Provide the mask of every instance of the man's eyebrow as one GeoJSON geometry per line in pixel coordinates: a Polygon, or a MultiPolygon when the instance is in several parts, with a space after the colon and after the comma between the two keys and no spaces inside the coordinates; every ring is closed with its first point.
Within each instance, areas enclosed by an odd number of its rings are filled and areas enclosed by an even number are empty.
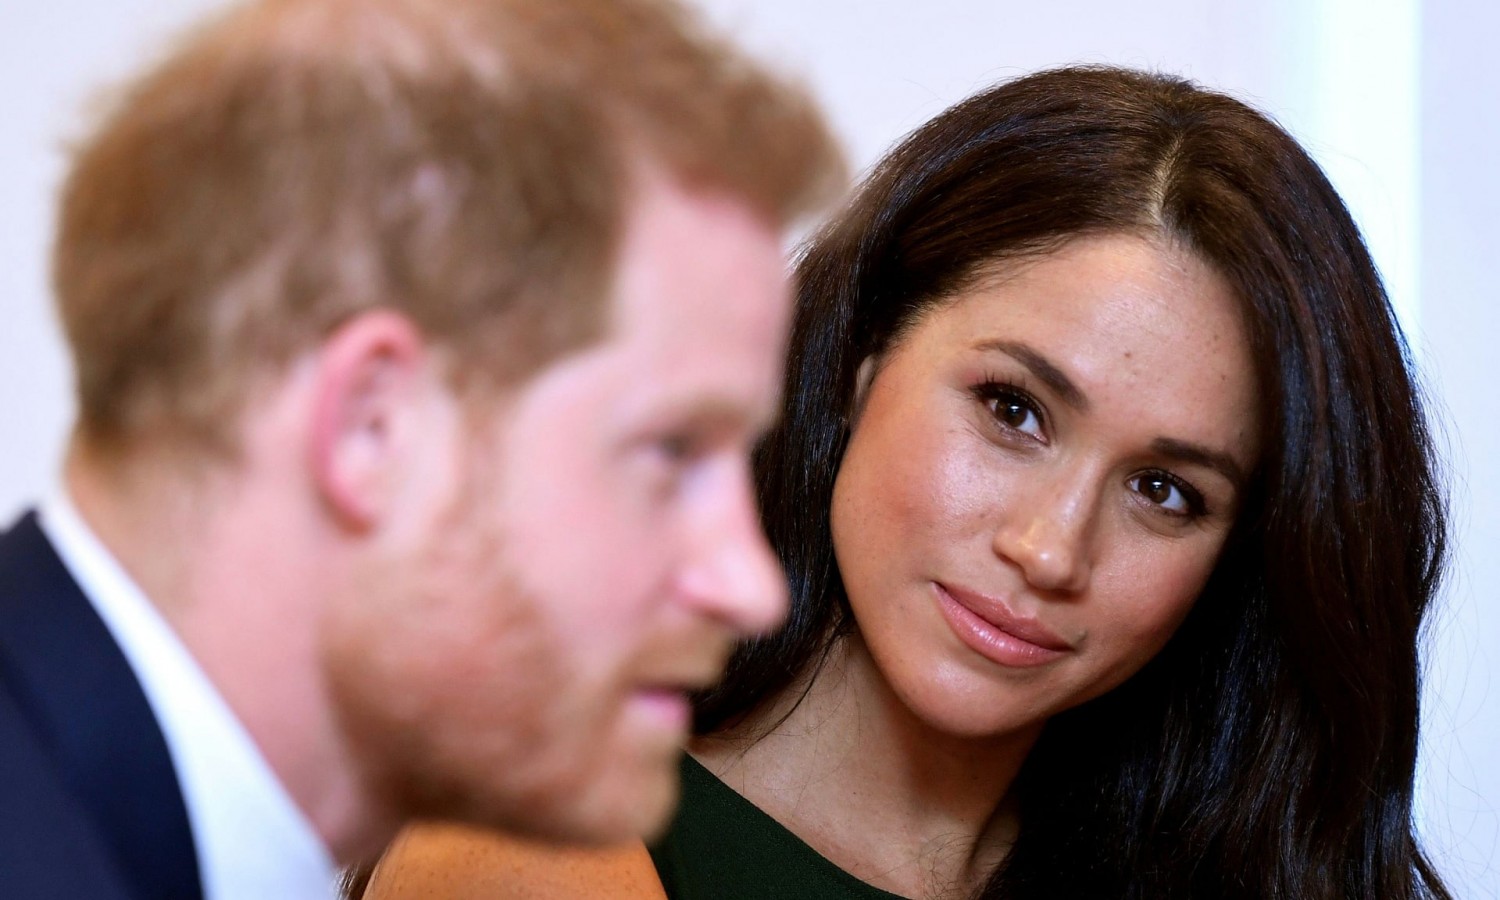
{"type": "Polygon", "coordinates": [[[780,405],[770,405],[763,409],[757,405],[752,407],[728,397],[708,396],[704,397],[666,397],[659,400],[651,416],[652,420],[658,424],[665,423],[713,432],[726,433],[745,429],[758,434],[770,428],[780,414],[780,405]]]}
{"type": "Polygon", "coordinates": [[[1011,357],[1021,364],[1032,374],[1068,405],[1081,412],[1089,410],[1089,400],[1066,374],[1037,350],[1024,342],[1004,340],[993,340],[979,343],[975,348],[987,352],[999,352],[1011,357]]]}
{"type": "Polygon", "coordinates": [[[1173,460],[1203,466],[1218,471],[1238,488],[1242,488],[1246,483],[1246,474],[1235,459],[1227,453],[1210,449],[1197,444],[1169,438],[1157,438],[1152,444],[1153,452],[1173,460]]]}

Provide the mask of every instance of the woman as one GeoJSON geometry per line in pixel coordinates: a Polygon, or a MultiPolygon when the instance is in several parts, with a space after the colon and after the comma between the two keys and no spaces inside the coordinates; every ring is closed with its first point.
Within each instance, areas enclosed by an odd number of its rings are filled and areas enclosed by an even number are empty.
{"type": "Polygon", "coordinates": [[[1412,837],[1411,799],[1417,732],[1417,633],[1441,569],[1445,523],[1423,414],[1390,306],[1352,220],[1319,169],[1281,129],[1238,102],[1174,79],[1111,68],[1070,68],[1023,77],[959,104],[914,133],[873,173],[847,212],[816,239],[800,264],[800,309],[791,344],[784,416],[757,459],[766,527],[790,575],[794,610],[783,633],[741,649],[721,687],[701,701],[682,814],[652,855],[670,896],[1396,898],[1449,896],[1412,837]]]}

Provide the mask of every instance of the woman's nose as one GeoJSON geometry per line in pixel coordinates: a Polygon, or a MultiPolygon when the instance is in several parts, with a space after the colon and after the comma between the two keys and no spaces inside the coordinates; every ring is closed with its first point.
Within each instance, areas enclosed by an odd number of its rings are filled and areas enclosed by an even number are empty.
{"type": "Polygon", "coordinates": [[[1017,567],[1031,588],[1047,593],[1074,594],[1082,592],[1089,583],[1093,558],[1093,537],[1099,492],[1090,478],[1080,474],[1037,482],[1036,489],[1007,498],[1007,507],[994,534],[993,547],[995,553],[1017,567]]]}

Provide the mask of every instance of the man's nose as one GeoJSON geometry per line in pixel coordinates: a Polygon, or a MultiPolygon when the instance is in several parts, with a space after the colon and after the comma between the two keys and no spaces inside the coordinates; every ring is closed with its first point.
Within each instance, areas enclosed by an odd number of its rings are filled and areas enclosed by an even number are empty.
{"type": "Polygon", "coordinates": [[[1017,567],[1030,587],[1045,593],[1075,594],[1084,590],[1089,583],[1093,560],[1093,540],[1100,492],[1095,479],[1089,473],[1065,472],[1052,477],[1039,477],[1033,484],[1033,489],[1006,498],[1006,508],[994,532],[993,547],[995,553],[1017,567]]]}
{"type": "Polygon", "coordinates": [[[682,586],[690,601],[703,613],[724,622],[743,637],[770,632],[785,619],[788,605],[787,585],[783,571],[763,532],[749,476],[747,472],[738,477],[708,521],[702,523],[701,531],[690,538],[694,548],[692,558],[683,575],[682,586]]]}

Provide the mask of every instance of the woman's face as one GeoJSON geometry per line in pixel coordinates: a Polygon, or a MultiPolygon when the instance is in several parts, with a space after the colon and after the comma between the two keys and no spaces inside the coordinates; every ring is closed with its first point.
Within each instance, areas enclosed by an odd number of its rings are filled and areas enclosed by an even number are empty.
{"type": "Polygon", "coordinates": [[[1254,367],[1238,303],[1223,280],[1191,254],[1137,236],[1081,237],[1042,258],[1001,267],[977,287],[928,311],[896,345],[861,371],[867,381],[835,487],[831,517],[836,556],[861,636],[886,684],[927,725],[954,736],[998,736],[1026,729],[1119,685],[1158,652],[1184,618],[1214,567],[1241,504],[1246,476],[1256,464],[1260,428],[1254,367]]]}

